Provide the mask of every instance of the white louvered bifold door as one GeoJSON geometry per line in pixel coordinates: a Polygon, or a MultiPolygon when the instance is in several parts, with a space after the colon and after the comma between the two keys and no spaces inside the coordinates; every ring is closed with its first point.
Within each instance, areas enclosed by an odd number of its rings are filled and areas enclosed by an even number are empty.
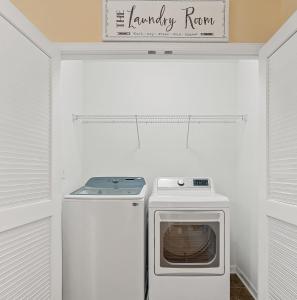
{"type": "Polygon", "coordinates": [[[295,14],[263,48],[260,54],[261,87],[262,91],[260,102],[261,102],[262,112],[261,116],[262,130],[260,142],[260,154],[262,159],[261,174],[260,180],[262,184],[260,199],[260,214],[259,257],[259,299],[288,300],[297,300],[297,32],[297,14],[295,14]]]}
{"type": "Polygon", "coordinates": [[[57,53],[52,46],[25,18],[9,1],[0,1],[0,300],[22,300],[61,299],[61,206],[59,161],[57,136],[58,114],[57,88],[59,68],[59,62],[57,53]]]}

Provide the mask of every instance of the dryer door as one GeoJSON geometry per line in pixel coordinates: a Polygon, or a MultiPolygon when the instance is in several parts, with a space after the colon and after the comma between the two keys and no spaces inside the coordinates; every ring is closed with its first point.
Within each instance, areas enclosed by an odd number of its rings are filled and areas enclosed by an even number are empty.
{"type": "Polygon", "coordinates": [[[203,275],[207,274],[220,275],[224,274],[224,211],[156,211],[155,216],[155,274],[160,275],[172,274],[179,275],[203,275]]]}

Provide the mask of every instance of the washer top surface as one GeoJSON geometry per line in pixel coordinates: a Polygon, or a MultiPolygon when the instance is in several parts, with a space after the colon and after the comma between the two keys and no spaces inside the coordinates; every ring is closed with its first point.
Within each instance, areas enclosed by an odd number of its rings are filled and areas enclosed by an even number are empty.
{"type": "Polygon", "coordinates": [[[172,178],[158,178],[155,182],[152,195],[149,200],[149,207],[162,208],[198,208],[209,207],[224,208],[229,207],[229,202],[228,198],[222,195],[215,193],[213,182],[211,179],[206,177],[184,178],[170,177],[172,178]]]}
{"type": "Polygon", "coordinates": [[[84,186],[76,190],[69,195],[65,195],[65,199],[80,199],[84,198],[91,199],[98,199],[121,198],[125,199],[138,198],[142,198],[145,193],[145,189],[146,185],[144,178],[140,177],[93,177],[88,180],[84,186]]]}

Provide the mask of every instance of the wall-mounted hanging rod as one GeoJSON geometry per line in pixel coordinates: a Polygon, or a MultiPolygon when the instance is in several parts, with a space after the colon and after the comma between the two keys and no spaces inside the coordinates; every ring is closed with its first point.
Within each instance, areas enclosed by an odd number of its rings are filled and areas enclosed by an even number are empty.
{"type": "Polygon", "coordinates": [[[163,123],[218,123],[235,123],[239,121],[247,121],[247,115],[83,115],[73,114],[73,120],[75,121],[79,120],[85,123],[90,123],[94,122],[99,123],[135,123],[137,118],[137,124],[163,123]]]}
{"type": "Polygon", "coordinates": [[[241,121],[246,122],[247,120],[247,115],[79,115],[73,114],[73,121],[81,121],[84,123],[90,123],[113,124],[135,124],[136,128],[138,146],[139,150],[141,145],[140,140],[139,124],[152,124],[156,123],[161,124],[187,124],[186,144],[186,148],[189,149],[190,125],[193,124],[233,124],[241,121]]]}

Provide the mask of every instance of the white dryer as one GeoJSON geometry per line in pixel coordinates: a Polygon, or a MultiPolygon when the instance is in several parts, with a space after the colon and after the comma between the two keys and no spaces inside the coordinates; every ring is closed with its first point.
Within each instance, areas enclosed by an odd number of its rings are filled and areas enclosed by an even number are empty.
{"type": "Polygon", "coordinates": [[[212,180],[208,178],[158,178],[155,183],[153,193],[149,200],[149,300],[230,300],[230,229],[229,202],[226,197],[215,193],[212,180]]]}
{"type": "Polygon", "coordinates": [[[87,181],[86,185],[69,195],[66,195],[63,204],[63,300],[69,300],[144,300],[146,288],[146,206],[146,185],[144,179],[140,177],[95,177],[87,181]]]}

